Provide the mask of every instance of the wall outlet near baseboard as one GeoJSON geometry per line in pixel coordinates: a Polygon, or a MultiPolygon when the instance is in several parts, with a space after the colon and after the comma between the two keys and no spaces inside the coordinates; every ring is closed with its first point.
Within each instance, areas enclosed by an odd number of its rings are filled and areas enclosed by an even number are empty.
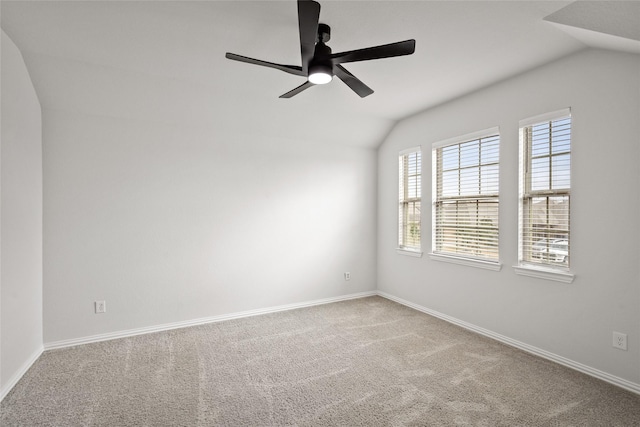
{"type": "Polygon", "coordinates": [[[95,312],[96,314],[101,313],[106,313],[106,301],[102,300],[103,301],[95,301],[95,312]]]}
{"type": "Polygon", "coordinates": [[[345,281],[349,281],[351,277],[350,272],[345,272],[344,275],[344,279],[345,281]]]}
{"type": "Polygon", "coordinates": [[[613,335],[613,347],[616,348],[627,351],[627,335],[623,333],[615,332],[614,330],[613,335]]]}

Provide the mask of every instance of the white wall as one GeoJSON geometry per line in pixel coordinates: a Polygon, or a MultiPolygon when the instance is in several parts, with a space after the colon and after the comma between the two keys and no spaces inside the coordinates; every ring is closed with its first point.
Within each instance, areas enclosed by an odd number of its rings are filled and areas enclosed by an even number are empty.
{"type": "Polygon", "coordinates": [[[0,398],[4,396],[42,350],[43,341],[42,312],[42,159],[41,115],[40,105],[21,55],[17,48],[6,34],[2,31],[1,48],[1,176],[1,197],[0,230],[1,234],[0,329],[1,346],[0,357],[0,398]]]}
{"type": "Polygon", "coordinates": [[[587,50],[401,121],[379,149],[378,248],[378,290],[421,306],[640,385],[640,240],[640,166],[640,56],[595,50],[587,50]],[[501,137],[500,245],[501,271],[495,272],[431,260],[427,254],[431,247],[431,144],[435,142],[499,125],[501,137]],[[572,242],[571,266],[577,277],[571,285],[516,275],[512,266],[517,264],[518,181],[518,120],[533,116],[571,106],[573,119],[571,224],[572,242]],[[421,144],[423,151],[423,258],[413,258],[397,254],[397,157],[399,150],[421,144]],[[612,348],[612,331],[628,333],[628,352],[612,348]]]}
{"type": "Polygon", "coordinates": [[[45,344],[114,332],[369,291],[376,289],[376,191],[377,151],[366,149],[310,145],[301,134],[300,141],[270,140],[250,133],[250,126],[231,135],[218,132],[215,128],[180,126],[77,114],[43,109],[44,160],[45,344]],[[94,314],[94,300],[107,300],[107,314],[94,314]],[[342,276],[348,270],[353,277],[347,283],[342,276]]]}

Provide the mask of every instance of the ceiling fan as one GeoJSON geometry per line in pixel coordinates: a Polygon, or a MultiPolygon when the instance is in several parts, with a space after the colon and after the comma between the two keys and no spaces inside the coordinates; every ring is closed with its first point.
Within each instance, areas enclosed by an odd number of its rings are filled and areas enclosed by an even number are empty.
{"type": "Polygon", "coordinates": [[[415,43],[414,39],[372,47],[338,53],[332,53],[331,48],[325,44],[330,40],[330,27],[325,24],[319,23],[320,4],[312,0],[297,0],[302,66],[278,64],[226,52],[226,58],[247,63],[277,69],[295,75],[308,78],[306,82],[292,90],[280,96],[280,98],[290,98],[314,85],[329,83],[335,75],[361,97],[365,97],[373,93],[373,90],[344,68],[341,64],[345,63],[385,58],[412,54],[415,50],[415,43]]]}

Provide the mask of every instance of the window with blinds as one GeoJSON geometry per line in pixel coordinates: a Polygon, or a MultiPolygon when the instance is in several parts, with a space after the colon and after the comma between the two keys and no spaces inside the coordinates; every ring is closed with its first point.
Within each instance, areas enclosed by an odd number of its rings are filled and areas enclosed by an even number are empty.
{"type": "Polygon", "coordinates": [[[398,244],[400,249],[406,249],[412,251],[419,251],[421,247],[421,217],[420,213],[421,201],[421,151],[419,146],[408,150],[402,151],[399,156],[399,217],[398,244]]]}
{"type": "Polygon", "coordinates": [[[492,129],[434,144],[433,157],[434,166],[433,171],[433,253],[495,262],[499,261],[498,241],[499,233],[499,145],[500,141],[498,127],[492,129]]]}
{"type": "Polygon", "coordinates": [[[570,174],[571,152],[571,118],[569,108],[560,111],[520,121],[521,157],[519,259],[520,263],[539,265],[568,269],[570,256],[570,195],[571,185],[570,174]]]}

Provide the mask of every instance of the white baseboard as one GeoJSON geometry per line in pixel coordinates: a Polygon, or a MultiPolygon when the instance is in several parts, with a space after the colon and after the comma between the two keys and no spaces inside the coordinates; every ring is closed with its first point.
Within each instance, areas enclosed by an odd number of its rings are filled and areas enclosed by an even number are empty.
{"type": "Polygon", "coordinates": [[[44,350],[56,349],[91,343],[128,337],[145,334],[159,332],[193,326],[235,319],[302,308],[377,295],[377,291],[370,291],[310,301],[252,310],[185,321],[164,324],[153,326],[120,331],[77,338],[46,343],[44,345],[44,350]]]}
{"type": "Polygon", "coordinates": [[[159,325],[150,327],[140,328],[47,343],[35,352],[23,366],[0,391],[0,402],[4,398],[31,366],[45,350],[61,348],[163,331],[241,318],[296,309],[377,295],[438,318],[506,344],[602,380],[640,395],[640,384],[635,383],[544,350],[510,338],[483,328],[410,302],[381,291],[370,291],[341,296],[247,311],[159,325]]]}
{"type": "Polygon", "coordinates": [[[466,329],[470,330],[503,343],[543,358],[602,380],[640,395],[640,384],[635,383],[588,366],[564,357],[530,345],[455,318],[410,302],[378,290],[377,295],[430,315],[466,329]]]}
{"type": "Polygon", "coordinates": [[[2,401],[34,363],[41,355],[45,349],[41,346],[35,351],[21,367],[4,386],[0,391],[0,402],[2,401]]]}

